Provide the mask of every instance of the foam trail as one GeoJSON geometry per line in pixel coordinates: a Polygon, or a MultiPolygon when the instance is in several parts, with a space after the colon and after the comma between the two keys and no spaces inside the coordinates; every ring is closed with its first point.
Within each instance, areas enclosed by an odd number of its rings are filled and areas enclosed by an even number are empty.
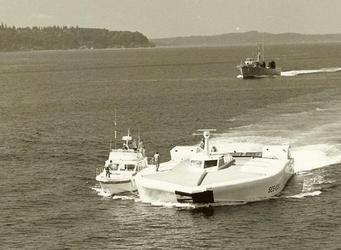
{"type": "Polygon", "coordinates": [[[97,187],[91,187],[91,189],[95,191],[99,196],[106,197],[110,197],[112,196],[112,199],[117,200],[132,200],[136,199],[136,194],[135,196],[132,192],[129,196],[129,194],[125,195],[112,195],[106,192],[101,189],[103,188],[97,187]]]}
{"type": "MultiPolygon", "coordinates": [[[[187,203],[167,202],[159,202],[155,201],[147,204],[151,204],[153,206],[158,206],[162,207],[169,208],[190,209],[206,208],[211,207],[230,206],[244,205],[248,203],[249,202],[243,201],[225,202],[209,203],[201,204],[191,203],[187,203]]],[[[139,199],[135,199],[136,202],[141,202],[141,200],[139,199]]]]}
{"type": "Polygon", "coordinates": [[[291,145],[291,155],[295,161],[294,167],[295,173],[298,173],[320,168],[337,163],[341,163],[341,145],[336,144],[317,144],[295,145],[298,138],[285,138],[278,136],[234,136],[226,137],[230,134],[220,134],[221,135],[212,139],[212,144],[216,146],[221,153],[226,153],[235,151],[244,152],[260,152],[265,145],[291,145]]]}
{"type": "Polygon", "coordinates": [[[281,72],[281,76],[295,76],[305,74],[322,73],[332,73],[336,72],[341,71],[341,67],[335,67],[331,68],[325,68],[309,70],[299,70],[287,71],[281,72]]]}
{"type": "MultiPolygon", "coordinates": [[[[138,197],[134,199],[135,202],[139,202],[154,206],[169,208],[177,208],[188,209],[192,209],[197,208],[197,204],[189,203],[168,202],[158,201],[144,201],[140,198],[142,197],[138,197]]],[[[199,204],[200,207],[201,205],[205,207],[210,206],[207,204],[199,204]]]]}
{"type": "Polygon", "coordinates": [[[324,167],[332,164],[339,163],[341,154],[339,150],[334,146],[326,144],[320,144],[316,145],[310,145],[293,148],[292,153],[291,151],[292,156],[295,160],[295,164],[294,168],[296,173],[302,172],[324,167]]]}
{"type": "Polygon", "coordinates": [[[320,172],[316,173],[312,172],[308,173],[302,173],[303,183],[302,189],[300,193],[298,194],[293,195],[289,196],[283,196],[286,198],[298,198],[298,199],[311,196],[317,196],[321,194],[322,193],[323,185],[326,184],[334,183],[334,181],[332,180],[327,180],[324,174],[320,172]]]}
{"type": "Polygon", "coordinates": [[[287,198],[296,198],[298,199],[311,196],[317,196],[321,194],[323,192],[319,191],[314,191],[310,192],[303,192],[299,194],[286,197],[287,198]]]}
{"type": "Polygon", "coordinates": [[[103,191],[101,188],[97,187],[91,187],[92,190],[96,191],[96,192],[99,196],[106,197],[110,197],[111,195],[103,191]]]}
{"type": "Polygon", "coordinates": [[[115,200],[135,200],[136,198],[136,196],[121,195],[114,195],[113,198],[115,200]]]}

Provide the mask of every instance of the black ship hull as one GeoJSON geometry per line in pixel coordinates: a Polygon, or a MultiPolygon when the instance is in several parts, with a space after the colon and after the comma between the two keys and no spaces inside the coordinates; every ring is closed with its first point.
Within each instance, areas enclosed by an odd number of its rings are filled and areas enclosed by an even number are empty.
{"type": "Polygon", "coordinates": [[[240,69],[241,74],[244,80],[245,79],[256,78],[267,77],[278,76],[281,74],[281,70],[277,68],[273,69],[274,68],[262,67],[245,66],[241,66],[240,69]]]}

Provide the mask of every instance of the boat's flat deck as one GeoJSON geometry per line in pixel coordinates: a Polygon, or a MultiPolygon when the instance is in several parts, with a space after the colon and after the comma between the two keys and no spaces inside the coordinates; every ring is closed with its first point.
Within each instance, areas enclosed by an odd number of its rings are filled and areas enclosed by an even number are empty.
{"type": "Polygon", "coordinates": [[[243,158],[245,159],[240,159],[236,161],[236,165],[232,166],[229,168],[214,172],[209,172],[203,181],[201,185],[208,185],[223,182],[239,182],[241,183],[247,181],[255,180],[263,178],[267,176],[273,175],[280,171],[281,168],[285,166],[285,161],[257,158],[251,160],[243,158]]]}
{"type": "Polygon", "coordinates": [[[237,158],[236,164],[228,168],[217,171],[208,172],[205,176],[205,171],[201,169],[194,169],[189,167],[177,166],[170,171],[162,173],[162,172],[145,176],[145,178],[163,182],[172,183],[172,184],[190,187],[197,186],[201,179],[204,178],[200,186],[214,184],[222,182],[241,183],[243,182],[265,178],[266,176],[273,175],[280,171],[284,166],[286,161],[257,158],[250,160],[250,158],[237,158]]]}
{"type": "MultiPolygon", "coordinates": [[[[188,186],[197,186],[198,181],[204,173],[204,171],[200,169],[196,169],[186,168],[178,165],[174,167],[171,171],[155,173],[156,174],[148,175],[146,177],[147,179],[151,179],[159,181],[166,182],[179,185],[188,186]]],[[[188,160],[185,164],[189,164],[188,160]]]]}

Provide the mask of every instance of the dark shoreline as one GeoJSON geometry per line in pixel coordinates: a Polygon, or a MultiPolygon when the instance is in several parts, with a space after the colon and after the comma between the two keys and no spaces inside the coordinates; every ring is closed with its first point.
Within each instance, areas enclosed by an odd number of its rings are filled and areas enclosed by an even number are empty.
{"type": "MultiPolygon", "coordinates": [[[[160,49],[193,48],[213,48],[236,47],[253,47],[258,45],[249,43],[247,44],[232,44],[210,45],[166,45],[162,46],[144,47],[121,48],[105,48],[83,49],[50,49],[28,50],[22,50],[4,51],[0,51],[0,53],[14,53],[45,52],[54,52],[61,51],[59,52],[72,51],[103,51],[107,50],[110,51],[115,50],[119,51],[130,50],[139,50],[144,49],[142,50],[160,49]]],[[[265,45],[268,47],[272,47],[288,45],[304,46],[323,45],[336,45],[341,44],[341,42],[313,42],[309,43],[283,43],[269,44],[265,45]]]]}

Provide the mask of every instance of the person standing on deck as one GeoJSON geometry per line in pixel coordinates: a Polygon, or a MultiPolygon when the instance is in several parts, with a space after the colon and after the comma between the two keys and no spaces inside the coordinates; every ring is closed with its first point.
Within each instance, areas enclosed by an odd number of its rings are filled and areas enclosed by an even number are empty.
{"type": "Polygon", "coordinates": [[[157,173],[159,169],[159,154],[160,153],[156,152],[153,157],[154,163],[155,163],[156,171],[157,173]]]}
{"type": "Polygon", "coordinates": [[[138,147],[137,144],[136,140],[134,138],[132,142],[132,147],[135,152],[136,152],[138,147]]]}
{"type": "Polygon", "coordinates": [[[109,178],[110,178],[110,173],[111,175],[110,171],[110,167],[108,166],[105,167],[106,173],[106,177],[109,178]]]}
{"type": "Polygon", "coordinates": [[[138,146],[138,150],[144,157],[145,153],[144,144],[142,140],[140,140],[138,146]]]}
{"type": "Polygon", "coordinates": [[[205,138],[202,138],[201,142],[200,142],[199,146],[203,151],[205,147],[205,138]]]}

